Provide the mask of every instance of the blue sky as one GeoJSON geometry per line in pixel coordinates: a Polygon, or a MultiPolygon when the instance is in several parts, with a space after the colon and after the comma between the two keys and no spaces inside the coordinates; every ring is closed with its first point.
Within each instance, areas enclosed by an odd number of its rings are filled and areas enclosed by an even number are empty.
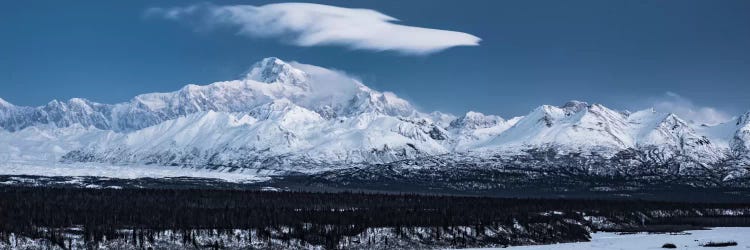
{"type": "MultiPolygon", "coordinates": [[[[439,110],[458,114],[471,110],[511,117],[524,114],[540,104],[560,104],[571,99],[600,103],[619,109],[635,109],[654,105],[668,109],[678,106],[696,110],[709,109],[733,116],[750,108],[750,1],[741,0],[587,1],[484,1],[420,0],[324,1],[326,5],[374,10],[399,20],[396,24],[460,32],[481,38],[478,46],[462,46],[424,53],[406,53],[398,50],[356,49],[342,44],[303,46],[288,37],[256,37],[238,34],[236,27],[207,28],[190,15],[176,20],[147,14],[147,9],[191,6],[201,1],[4,1],[0,10],[0,97],[17,105],[42,105],[53,99],[86,98],[97,102],[112,103],[125,101],[140,93],[173,91],[188,83],[204,84],[237,78],[255,62],[269,56],[342,70],[360,78],[372,88],[394,92],[427,111],[439,110]]],[[[243,5],[261,6],[275,1],[218,1],[212,6],[243,5]]],[[[435,42],[441,39],[423,39],[415,42],[435,42]]],[[[470,42],[470,37],[460,36],[462,43],[470,42]]]]}

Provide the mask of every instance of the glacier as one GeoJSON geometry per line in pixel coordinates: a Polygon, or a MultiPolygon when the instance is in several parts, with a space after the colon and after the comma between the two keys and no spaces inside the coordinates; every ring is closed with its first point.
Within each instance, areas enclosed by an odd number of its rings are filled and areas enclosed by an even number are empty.
{"type": "Polygon", "coordinates": [[[125,166],[152,167],[181,166],[197,169],[234,172],[260,169],[278,172],[313,174],[364,168],[430,166],[445,172],[468,164],[475,168],[520,168],[568,171],[572,168],[589,175],[612,175],[633,174],[671,176],[707,176],[722,182],[750,177],[750,112],[716,125],[694,124],[675,115],[651,109],[629,112],[610,109],[600,104],[572,101],[559,106],[542,105],[524,116],[509,118],[472,112],[457,116],[438,112],[423,112],[395,94],[371,89],[357,79],[342,72],[312,65],[267,58],[254,64],[241,79],[198,85],[191,84],[173,92],[138,95],[128,102],[113,104],[102,104],[79,98],[62,101],[55,100],[38,107],[17,106],[0,99],[0,169],[18,169],[23,166],[94,164],[125,166]]]}

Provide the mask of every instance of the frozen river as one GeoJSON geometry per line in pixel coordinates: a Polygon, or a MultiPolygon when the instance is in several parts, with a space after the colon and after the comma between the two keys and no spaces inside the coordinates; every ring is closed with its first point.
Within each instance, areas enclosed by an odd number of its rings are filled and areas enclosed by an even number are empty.
{"type": "Polygon", "coordinates": [[[698,230],[675,234],[652,234],[646,233],[628,234],[606,233],[594,233],[590,242],[556,244],[552,245],[527,246],[523,246],[504,248],[484,248],[483,250],[495,249],[518,250],[565,250],[569,249],[582,250],[631,250],[660,249],[666,243],[671,243],[676,245],[677,249],[750,249],[750,227],[742,227],[736,228],[727,227],[725,228],[714,228],[710,230],[698,230]],[[723,241],[734,241],[739,244],[736,246],[709,248],[700,246],[707,242],[721,242],[723,241]]]}

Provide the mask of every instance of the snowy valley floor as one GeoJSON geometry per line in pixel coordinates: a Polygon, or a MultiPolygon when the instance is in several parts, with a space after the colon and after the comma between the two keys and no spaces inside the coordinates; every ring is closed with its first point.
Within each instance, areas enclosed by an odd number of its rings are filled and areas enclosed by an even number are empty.
{"type": "Polygon", "coordinates": [[[119,165],[96,163],[78,163],[72,164],[49,162],[40,163],[26,162],[9,162],[0,164],[0,175],[6,175],[21,176],[25,175],[32,176],[61,177],[61,176],[74,177],[94,176],[98,177],[124,179],[151,178],[171,178],[176,177],[218,179],[238,183],[251,183],[261,181],[268,180],[268,176],[273,174],[273,171],[247,170],[229,171],[226,169],[216,169],[194,168],[175,166],[133,165],[119,165]]]}
{"type": "Polygon", "coordinates": [[[583,250],[632,250],[663,249],[662,244],[671,243],[675,245],[677,249],[716,249],[703,247],[702,244],[709,242],[727,242],[734,241],[738,245],[717,248],[720,249],[750,249],[750,227],[721,227],[708,230],[692,230],[679,233],[647,233],[625,234],[606,232],[593,233],[591,242],[570,243],[530,246],[520,246],[505,248],[476,248],[475,250],[507,249],[508,250],[566,250],[570,249],[583,250]]]}
{"type": "Polygon", "coordinates": [[[193,188],[327,192],[339,192],[344,191],[378,193],[415,193],[435,195],[470,195],[511,198],[608,199],[640,199],[657,201],[750,203],[750,188],[725,186],[703,187],[677,183],[672,179],[661,181],[652,181],[600,178],[588,176],[558,176],[553,173],[541,177],[532,173],[505,171],[501,169],[484,171],[457,167],[414,169],[403,169],[378,166],[363,168],[358,167],[312,170],[301,168],[304,172],[246,168],[143,165],[117,165],[102,163],[72,163],[21,161],[0,161],[0,186],[114,188],[193,188]]]}

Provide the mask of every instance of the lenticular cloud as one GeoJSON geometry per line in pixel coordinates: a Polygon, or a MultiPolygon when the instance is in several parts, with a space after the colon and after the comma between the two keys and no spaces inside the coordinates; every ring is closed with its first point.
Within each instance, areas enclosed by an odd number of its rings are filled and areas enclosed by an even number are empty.
{"type": "Polygon", "coordinates": [[[427,54],[458,46],[476,46],[481,39],[473,35],[461,32],[417,27],[396,24],[397,19],[374,10],[345,8],[326,5],[305,3],[282,3],[259,6],[245,5],[233,5],[221,6],[210,4],[200,4],[183,7],[163,8],[152,8],[147,11],[147,15],[161,17],[168,19],[190,22],[203,29],[213,29],[219,27],[229,27],[236,28],[238,34],[250,37],[261,37],[278,38],[298,46],[338,45],[356,49],[382,51],[395,51],[407,54],[427,54]]]}

